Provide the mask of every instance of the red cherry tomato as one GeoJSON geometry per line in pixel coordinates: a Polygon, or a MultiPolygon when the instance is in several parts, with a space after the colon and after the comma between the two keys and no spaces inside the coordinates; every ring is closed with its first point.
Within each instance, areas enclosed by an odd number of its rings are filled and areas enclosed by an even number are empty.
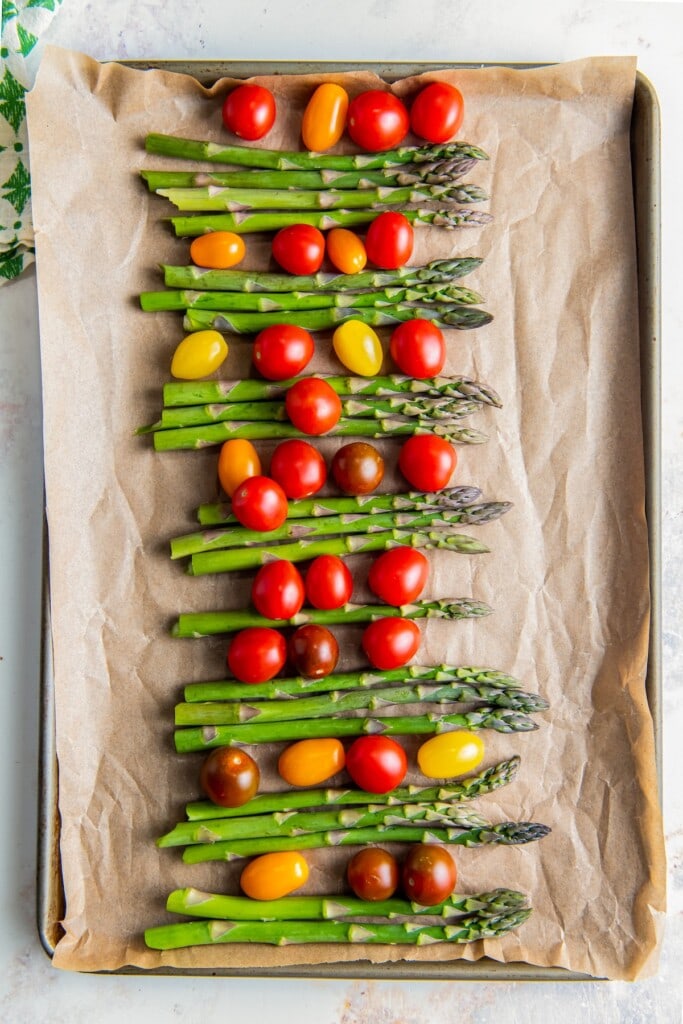
{"type": "Polygon", "coordinates": [[[287,517],[288,506],[285,493],[278,483],[265,476],[254,476],[245,480],[234,492],[232,498],[232,510],[239,522],[249,529],[260,531],[271,531],[282,525],[287,517]]]}
{"type": "Polygon", "coordinates": [[[305,224],[295,224],[280,230],[274,237],[272,243],[272,253],[274,258],[281,267],[288,272],[297,275],[308,275],[316,273],[320,268],[323,260],[325,249],[325,242],[323,234],[313,226],[305,224]]]}
{"type": "Polygon", "coordinates": [[[327,472],[325,461],[321,453],[308,442],[300,439],[288,439],[278,445],[272,455],[270,466],[270,474],[280,485],[289,499],[298,499],[308,497],[318,492],[325,483],[327,472]]]}
{"type": "Polygon", "coordinates": [[[275,97],[265,88],[254,84],[246,83],[232,90],[227,96],[222,107],[222,117],[225,127],[239,137],[250,141],[260,139],[268,133],[274,124],[276,113],[275,97]]]}
{"type": "Polygon", "coordinates": [[[414,435],[403,445],[399,454],[398,465],[401,472],[414,489],[424,491],[438,491],[447,485],[457,463],[457,455],[452,445],[444,439],[431,435],[414,435]]]}
{"type": "Polygon", "coordinates": [[[352,140],[361,148],[372,151],[392,149],[400,144],[409,130],[410,122],[408,113],[403,103],[391,93],[381,90],[370,90],[357,95],[349,105],[347,120],[347,130],[352,140]]]}
{"type": "Polygon", "coordinates": [[[402,886],[407,898],[423,906],[433,906],[446,900],[453,892],[457,881],[456,866],[448,850],[435,844],[414,844],[410,849],[402,868],[402,886]]]}
{"type": "Polygon", "coordinates": [[[249,627],[235,634],[230,644],[227,655],[227,663],[234,677],[244,683],[255,684],[265,682],[275,677],[285,664],[287,655],[287,645],[284,637],[276,630],[269,627],[249,627]]]}
{"type": "Polygon", "coordinates": [[[378,901],[390,898],[396,890],[399,882],[399,872],[398,865],[395,859],[388,851],[375,847],[366,847],[354,855],[347,866],[347,877],[350,887],[358,898],[370,901],[378,901]]]}
{"type": "Polygon", "coordinates": [[[346,757],[346,768],[356,785],[367,792],[380,794],[388,792],[400,784],[407,771],[407,757],[403,748],[392,738],[385,736],[363,736],[355,740],[349,748],[346,757]]]}
{"type": "Polygon", "coordinates": [[[366,237],[366,249],[369,260],[378,267],[385,269],[396,269],[406,264],[410,258],[413,248],[413,229],[410,223],[403,214],[393,211],[386,211],[371,222],[366,237]]]}
{"type": "Polygon", "coordinates": [[[271,619],[288,619],[297,614],[303,605],[305,593],[303,580],[297,568],[289,561],[283,559],[263,565],[257,573],[252,584],[251,599],[257,611],[262,615],[271,619]]]}
{"type": "Polygon", "coordinates": [[[405,665],[416,653],[420,644],[421,636],[419,628],[415,622],[411,620],[393,616],[377,620],[369,625],[364,631],[361,643],[367,658],[374,667],[380,669],[391,669],[405,665]]]}
{"type": "Polygon", "coordinates": [[[335,636],[326,627],[309,623],[296,629],[290,638],[288,646],[288,654],[290,662],[298,675],[308,679],[316,679],[325,677],[334,671],[339,657],[339,648],[335,636]]]}
{"type": "Polygon", "coordinates": [[[282,324],[283,325],[273,325],[261,331],[255,338],[252,356],[253,365],[267,380],[283,380],[299,374],[309,363],[314,353],[314,341],[309,332],[298,326],[282,324]]]}
{"type": "Polygon", "coordinates": [[[441,372],[446,360],[446,347],[443,332],[430,321],[417,318],[400,324],[392,333],[390,343],[390,355],[403,374],[417,378],[426,378],[436,376],[441,372]]]}
{"type": "Polygon", "coordinates": [[[353,588],[353,579],[350,571],[341,558],[331,555],[322,555],[312,561],[308,569],[305,579],[305,590],[308,601],[313,607],[324,610],[336,609],[341,607],[350,601],[353,588]]]}
{"type": "Polygon", "coordinates": [[[288,389],[285,399],[285,408],[288,416],[293,425],[306,434],[317,436],[325,433],[333,428],[340,418],[342,409],[340,398],[326,381],[314,378],[305,378],[297,382],[288,389]]]}
{"type": "Polygon", "coordinates": [[[371,568],[368,577],[368,583],[374,594],[387,604],[398,606],[408,604],[417,599],[424,588],[429,574],[429,561],[421,551],[402,546],[387,551],[376,559],[371,568]]]}
{"type": "Polygon", "coordinates": [[[463,96],[457,88],[445,82],[433,82],[421,90],[412,105],[410,115],[410,124],[413,132],[421,138],[435,144],[443,143],[451,139],[460,129],[464,116],[464,103],[463,96]]]}
{"type": "Polygon", "coordinates": [[[247,752],[235,747],[223,747],[213,750],[205,760],[200,772],[200,786],[212,802],[224,807],[239,807],[251,800],[257,793],[260,779],[260,772],[257,764],[247,752]]]}

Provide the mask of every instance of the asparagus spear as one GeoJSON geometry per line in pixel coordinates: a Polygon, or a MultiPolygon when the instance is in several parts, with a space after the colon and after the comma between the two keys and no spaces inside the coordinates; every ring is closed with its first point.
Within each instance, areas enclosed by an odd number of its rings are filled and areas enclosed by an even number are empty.
{"type": "Polygon", "coordinates": [[[456,805],[433,803],[429,804],[406,804],[393,807],[369,805],[364,807],[335,810],[290,812],[203,820],[199,822],[180,822],[171,831],[157,839],[157,846],[164,848],[251,839],[306,836],[318,832],[327,832],[345,829],[410,825],[415,822],[423,827],[427,823],[465,831],[475,828],[491,828],[492,824],[475,812],[456,805]]]}
{"type": "MultiPolygon", "coordinates": [[[[162,430],[153,433],[155,451],[162,451],[195,449],[221,444],[230,439],[268,440],[294,438],[306,438],[310,436],[289,422],[271,421],[225,421],[211,424],[162,430]]],[[[395,437],[405,437],[417,434],[428,434],[442,437],[452,443],[475,444],[486,443],[488,436],[476,430],[457,426],[451,421],[433,422],[429,420],[390,418],[381,419],[347,418],[342,417],[326,436],[379,438],[388,436],[395,437]]]]}
{"type": "Polygon", "coordinates": [[[364,605],[348,603],[340,608],[332,609],[303,608],[291,619],[269,619],[250,609],[212,612],[186,613],[180,615],[172,628],[172,637],[193,638],[233,632],[252,626],[268,626],[275,628],[297,627],[306,624],[332,625],[341,624],[363,624],[389,617],[400,617],[413,620],[428,618],[453,620],[490,614],[489,606],[469,598],[420,601],[398,607],[381,604],[364,605]]]}
{"type": "Polygon", "coordinates": [[[185,328],[191,331],[208,329],[239,334],[255,334],[269,326],[283,324],[293,324],[311,331],[318,331],[331,329],[350,320],[357,320],[374,327],[393,326],[411,319],[430,319],[438,328],[465,330],[475,329],[491,322],[493,315],[477,307],[444,303],[431,306],[427,305],[401,304],[372,307],[335,307],[300,311],[292,310],[275,313],[244,313],[190,308],[186,310],[183,323],[185,328]]]}
{"type": "Polygon", "coordinates": [[[223,817],[236,817],[248,813],[253,815],[276,812],[286,812],[303,808],[334,805],[352,806],[371,804],[385,804],[393,806],[418,800],[438,800],[444,802],[461,802],[494,791],[511,782],[519,771],[520,759],[517,755],[477,773],[448,784],[430,787],[405,786],[396,788],[385,794],[371,794],[360,790],[348,789],[327,789],[289,790],[285,792],[260,794],[241,807],[235,808],[221,807],[207,800],[187,803],[185,810],[188,820],[199,820],[223,817]]]}
{"type": "Polygon", "coordinates": [[[405,266],[391,270],[369,269],[352,275],[325,272],[300,276],[281,273],[271,273],[231,269],[223,270],[202,269],[196,266],[162,265],[165,286],[201,290],[225,290],[230,291],[284,293],[295,291],[310,292],[314,291],[341,292],[423,284],[447,284],[470,273],[482,264],[483,259],[478,257],[463,257],[459,258],[436,260],[424,266],[405,266]]]}
{"type": "MultiPolygon", "coordinates": [[[[466,158],[459,161],[396,166],[365,171],[301,170],[271,170],[249,169],[238,171],[166,171],[142,170],[140,174],[151,192],[167,189],[207,188],[218,187],[276,189],[372,189],[376,187],[402,187],[426,184],[448,184],[452,187],[459,178],[476,164],[477,160],[466,158]]],[[[458,187],[458,202],[470,202],[471,190],[478,190],[478,186],[463,184],[458,187]]]]}
{"type": "MultiPolygon", "coordinates": [[[[445,508],[460,509],[467,518],[462,521],[482,523],[489,520],[483,506],[488,503],[475,504],[482,493],[478,488],[467,486],[446,488],[440,492],[408,492],[404,494],[377,494],[357,496],[332,496],[293,500],[288,503],[288,519],[294,519],[350,513],[362,513],[373,514],[390,510],[403,511],[445,508]]],[[[230,503],[202,504],[197,511],[197,520],[203,525],[238,524],[230,503]]]]}
{"type": "Polygon", "coordinates": [[[299,169],[364,170],[411,163],[421,164],[439,161],[488,160],[488,155],[480,148],[464,142],[453,142],[445,144],[416,147],[402,147],[377,153],[341,154],[324,154],[296,151],[291,152],[272,150],[259,147],[227,146],[212,142],[192,140],[158,133],[151,133],[146,136],[145,145],[147,152],[173,157],[258,168],[289,170],[299,169]]]}
{"type": "Polygon", "coordinates": [[[479,294],[462,286],[442,283],[434,285],[399,287],[395,286],[379,290],[359,292],[324,291],[256,292],[240,292],[187,289],[144,292],[140,296],[141,308],[145,311],[183,311],[190,308],[224,311],[268,312],[317,309],[336,307],[371,307],[413,302],[473,305],[481,303],[484,299],[479,294]]]}
{"type": "Polygon", "coordinates": [[[405,842],[410,843],[439,843],[449,845],[461,845],[469,848],[492,844],[519,845],[539,840],[550,832],[549,827],[538,823],[522,822],[507,822],[485,828],[475,828],[468,830],[435,828],[422,831],[418,826],[391,826],[375,828],[364,828],[319,832],[297,837],[273,837],[242,840],[229,840],[208,844],[187,847],[183,853],[183,862],[196,863],[222,860],[226,861],[273,852],[296,851],[341,846],[361,846],[373,843],[405,842]]]}
{"type": "MultiPolygon", "coordinates": [[[[320,375],[338,395],[355,397],[372,396],[390,397],[408,394],[444,398],[460,398],[500,407],[502,403],[495,391],[487,385],[462,376],[452,378],[438,377],[421,380],[401,375],[380,376],[371,378],[320,375]]],[[[283,398],[292,385],[306,377],[298,376],[283,381],[273,382],[258,379],[234,380],[214,380],[183,382],[169,382],[164,385],[163,398],[165,407],[199,405],[232,401],[259,401],[283,398]]]]}
{"type": "MultiPolygon", "coordinates": [[[[213,231],[227,231],[239,234],[259,232],[275,232],[285,227],[297,224],[309,224],[323,231],[338,227],[353,229],[369,224],[381,214],[382,209],[339,209],[332,211],[265,211],[190,215],[170,217],[176,237],[194,237],[213,231]]],[[[451,230],[460,227],[480,226],[490,223],[493,218],[490,214],[465,207],[432,209],[413,209],[400,211],[414,227],[434,226],[451,230]]]]}
{"type": "MultiPolygon", "coordinates": [[[[477,694],[470,699],[481,698],[490,702],[489,693],[497,692],[511,697],[521,692],[521,684],[517,679],[496,670],[445,665],[409,665],[394,669],[373,669],[368,671],[332,674],[320,679],[310,679],[302,677],[278,678],[264,684],[249,684],[248,696],[250,700],[280,700],[333,691],[368,689],[393,683],[400,683],[417,681],[429,684],[447,683],[453,686],[467,687],[477,694]]],[[[201,682],[187,685],[184,689],[184,700],[188,703],[197,703],[207,701],[241,701],[246,697],[245,684],[232,680],[221,680],[213,682],[201,682]]]]}
{"type": "Polygon", "coordinates": [[[449,731],[454,728],[477,729],[490,729],[503,733],[535,731],[538,727],[531,719],[519,712],[483,705],[475,710],[463,713],[446,715],[432,713],[420,716],[357,718],[332,718],[257,724],[241,724],[233,726],[211,726],[177,729],[173,735],[177,753],[196,752],[234,744],[251,744],[271,742],[288,742],[305,738],[321,738],[355,736],[367,734],[404,735],[419,735],[449,731]]]}
{"type": "Polygon", "coordinates": [[[389,919],[414,915],[438,917],[448,921],[456,919],[464,914],[476,913],[482,916],[494,916],[524,907],[527,898],[523,893],[502,888],[472,895],[451,894],[444,902],[426,907],[414,902],[398,898],[372,902],[345,895],[321,896],[291,896],[273,900],[254,900],[250,898],[205,892],[194,888],[172,890],[167,899],[166,909],[170,912],[206,919],[251,921],[326,920],[353,917],[380,917],[389,919]]]}
{"type": "Polygon", "coordinates": [[[397,546],[406,546],[427,550],[448,550],[460,553],[467,551],[471,538],[463,545],[462,535],[452,534],[443,531],[415,532],[392,530],[375,534],[328,537],[316,541],[310,540],[238,549],[229,549],[192,555],[187,573],[196,576],[208,574],[257,568],[276,559],[286,559],[293,562],[310,560],[322,554],[346,555],[387,550],[397,546]]]}
{"type": "Polygon", "coordinates": [[[458,920],[457,924],[441,927],[418,925],[412,922],[401,924],[349,924],[342,921],[240,922],[211,920],[159,926],[145,930],[145,941],[149,948],[164,950],[208,944],[254,942],[281,945],[300,943],[407,944],[422,945],[438,942],[464,943],[487,938],[498,938],[523,924],[531,914],[531,909],[520,909],[493,917],[486,917],[476,914],[458,920]]]}
{"type": "Polygon", "coordinates": [[[434,184],[422,183],[409,186],[348,189],[325,188],[321,190],[222,187],[218,186],[156,189],[156,194],[165,198],[180,211],[187,212],[222,211],[237,212],[252,210],[280,211],[380,209],[384,207],[435,201],[446,203],[476,203],[489,199],[487,193],[477,186],[452,186],[448,184],[434,184]]]}
{"type": "MultiPolygon", "coordinates": [[[[307,540],[315,537],[373,533],[395,529],[426,528],[445,529],[462,521],[462,515],[459,511],[433,510],[397,513],[387,512],[374,515],[361,513],[287,520],[280,527],[264,532],[233,526],[193,533],[172,539],[170,543],[171,558],[175,559],[196,553],[239,547],[252,547],[290,539],[307,540]]],[[[462,550],[471,553],[488,552],[488,548],[473,538],[461,539],[462,550]]],[[[502,515],[505,508],[491,511],[491,518],[497,512],[502,515]]]]}

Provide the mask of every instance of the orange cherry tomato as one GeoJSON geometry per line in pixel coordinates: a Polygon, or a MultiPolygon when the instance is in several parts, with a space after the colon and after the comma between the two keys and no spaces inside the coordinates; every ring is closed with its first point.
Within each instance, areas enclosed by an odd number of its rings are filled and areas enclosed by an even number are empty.
{"type": "Polygon", "coordinates": [[[343,769],[345,762],[345,754],[343,744],[337,738],[326,738],[322,739],[308,739],[297,742],[286,748],[280,756],[278,763],[278,773],[289,785],[302,787],[318,785],[343,769]]]}
{"type": "Polygon", "coordinates": [[[348,274],[360,273],[367,264],[367,254],[362,240],[353,232],[344,228],[335,228],[326,233],[326,250],[328,258],[336,268],[343,273],[348,274]]]}
{"type": "Polygon", "coordinates": [[[218,461],[218,475],[221,486],[227,495],[231,497],[236,489],[248,478],[261,475],[261,463],[255,448],[248,440],[238,439],[226,441],[222,446],[218,461]]]}
{"type": "Polygon", "coordinates": [[[196,237],[190,245],[190,256],[195,265],[203,268],[218,269],[226,269],[234,266],[241,262],[245,255],[245,244],[241,236],[231,232],[223,231],[215,231],[196,237]]]}
{"type": "Polygon", "coordinates": [[[307,862],[299,852],[272,852],[258,857],[249,863],[243,871],[240,878],[240,886],[248,897],[258,900],[278,899],[287,895],[304,885],[308,879],[309,871],[307,862]]]}
{"type": "Polygon", "coordinates": [[[342,87],[333,83],[324,83],[315,90],[310,99],[303,116],[302,127],[302,137],[305,147],[310,151],[321,152],[335,145],[343,135],[349,103],[348,95],[342,87]]]}

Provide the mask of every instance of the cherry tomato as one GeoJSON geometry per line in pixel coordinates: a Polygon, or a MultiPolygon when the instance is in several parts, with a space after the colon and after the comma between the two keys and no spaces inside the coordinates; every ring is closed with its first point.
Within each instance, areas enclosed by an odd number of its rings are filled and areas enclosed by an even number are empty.
{"type": "Polygon", "coordinates": [[[345,762],[345,752],[341,740],[333,738],[302,740],[286,748],[278,759],[278,773],[290,785],[303,787],[319,785],[343,769],[345,762]]]}
{"type": "Polygon", "coordinates": [[[361,148],[372,151],[392,149],[400,144],[408,132],[410,125],[409,115],[403,103],[391,93],[381,90],[369,90],[358,95],[351,102],[348,109],[347,128],[351,139],[361,148]]]}
{"type": "Polygon", "coordinates": [[[296,439],[289,439],[280,443],[273,452],[270,465],[270,474],[280,485],[289,499],[305,498],[318,492],[326,482],[327,470],[325,461],[321,453],[307,441],[296,439]]]}
{"type": "Polygon", "coordinates": [[[227,96],[222,107],[222,117],[225,127],[240,138],[251,141],[260,139],[268,133],[275,123],[276,109],[274,97],[268,89],[256,84],[246,83],[232,90],[227,96]]]}
{"type": "Polygon", "coordinates": [[[304,112],[302,123],[302,138],[304,145],[309,151],[322,152],[335,145],[343,135],[349,103],[348,95],[342,87],[333,83],[322,83],[313,93],[304,112]]]}
{"type": "Polygon", "coordinates": [[[368,584],[373,593],[387,604],[398,606],[409,604],[417,599],[423,590],[429,574],[429,561],[422,552],[405,546],[388,550],[375,560],[368,574],[368,584]]]}
{"type": "Polygon", "coordinates": [[[334,266],[344,274],[353,274],[361,272],[367,263],[367,256],[364,244],[358,236],[348,229],[340,228],[334,228],[326,233],[326,250],[328,258],[334,266]]]}
{"type": "Polygon", "coordinates": [[[309,871],[307,862],[301,853],[288,851],[265,854],[252,860],[241,873],[240,886],[246,895],[255,900],[269,900],[282,898],[304,885],[308,879],[309,871]]]}
{"type": "Polygon", "coordinates": [[[209,375],[220,367],[228,355],[228,346],[221,334],[214,330],[207,330],[193,333],[184,338],[177,347],[173,356],[171,366],[171,373],[173,377],[185,380],[195,380],[209,375]]]}
{"type": "Polygon", "coordinates": [[[407,771],[407,758],[404,749],[394,740],[387,736],[370,735],[360,737],[351,744],[346,754],[346,768],[355,784],[367,792],[380,794],[388,792],[400,784],[407,771]]]}
{"type": "Polygon", "coordinates": [[[344,606],[350,600],[353,588],[353,579],[350,571],[341,558],[333,555],[322,555],[312,561],[305,576],[305,590],[308,601],[313,607],[323,610],[337,609],[344,606]]]}
{"type": "Polygon", "coordinates": [[[252,356],[253,365],[267,380],[283,380],[299,374],[310,361],[314,353],[314,341],[309,332],[298,326],[282,324],[283,325],[273,325],[261,331],[255,338],[252,356]]]}
{"type": "Polygon", "coordinates": [[[421,772],[429,778],[450,778],[465,774],[480,764],[484,756],[484,744],[480,737],[474,733],[463,730],[439,734],[431,738],[421,745],[417,753],[417,759],[421,772]]]}
{"type": "Polygon", "coordinates": [[[377,620],[366,627],[361,641],[364,652],[372,665],[379,669],[392,669],[406,664],[416,653],[420,645],[421,635],[418,625],[412,620],[392,616],[377,620]]]}
{"type": "Polygon", "coordinates": [[[336,451],[331,464],[332,475],[339,488],[345,493],[351,495],[362,495],[372,493],[382,480],[384,473],[384,461],[381,455],[372,445],[365,442],[351,442],[336,451]]]}
{"type": "Polygon", "coordinates": [[[408,899],[424,906],[433,906],[446,900],[453,893],[457,879],[456,865],[447,849],[441,846],[432,844],[416,844],[411,847],[403,864],[401,874],[403,890],[408,899]]]}
{"type": "Polygon", "coordinates": [[[218,461],[218,475],[221,486],[227,495],[231,498],[236,489],[249,477],[261,475],[261,465],[259,457],[253,445],[248,440],[240,439],[234,439],[226,442],[222,445],[218,461]]]}
{"type": "Polygon", "coordinates": [[[408,220],[403,214],[393,211],[386,211],[373,220],[370,225],[366,237],[366,249],[369,260],[378,267],[385,269],[396,269],[406,264],[412,255],[414,235],[412,226],[408,220]]]}
{"type": "Polygon", "coordinates": [[[325,248],[325,241],[322,232],[313,226],[305,224],[296,224],[284,228],[277,232],[272,241],[272,253],[274,258],[281,267],[288,272],[297,275],[308,275],[316,273],[320,268],[323,260],[325,248]]]}
{"type": "Polygon", "coordinates": [[[438,375],[443,369],[446,359],[446,346],[443,332],[430,321],[417,318],[399,325],[392,334],[390,342],[390,355],[402,373],[417,378],[426,378],[438,375]]]}
{"type": "Polygon", "coordinates": [[[395,892],[398,886],[399,878],[399,871],[397,861],[388,851],[375,847],[366,847],[354,855],[347,865],[347,879],[352,890],[358,898],[370,901],[380,901],[390,898],[395,892]]]}
{"type": "Polygon", "coordinates": [[[412,105],[410,113],[410,124],[413,132],[421,138],[435,144],[443,143],[451,139],[460,129],[464,116],[464,101],[461,92],[455,87],[445,82],[433,82],[419,92],[412,105]]]}
{"type": "Polygon", "coordinates": [[[334,671],[339,657],[339,649],[337,641],[331,631],[322,626],[314,624],[306,624],[296,629],[290,638],[288,646],[289,660],[297,674],[305,678],[316,679],[325,677],[334,671]]]}
{"type": "Polygon", "coordinates": [[[190,248],[190,257],[194,264],[202,268],[219,269],[226,269],[234,266],[241,262],[245,255],[245,244],[242,237],[232,232],[222,231],[213,231],[193,239],[190,248]]]}
{"type": "Polygon", "coordinates": [[[417,490],[426,491],[438,491],[447,485],[457,463],[457,455],[452,445],[444,439],[433,435],[415,435],[404,443],[399,454],[398,465],[401,472],[409,483],[417,490]]]}
{"type": "Polygon", "coordinates": [[[288,619],[297,614],[303,605],[305,593],[303,580],[295,565],[287,560],[281,559],[262,566],[258,571],[252,583],[251,598],[255,608],[262,615],[271,619],[288,619]]]}
{"type": "Polygon", "coordinates": [[[246,479],[234,492],[232,498],[232,510],[239,522],[249,529],[266,532],[276,529],[283,524],[287,516],[288,508],[286,495],[278,483],[266,476],[256,476],[246,479]]]}
{"type": "Polygon", "coordinates": [[[298,429],[307,434],[317,436],[325,433],[333,428],[341,417],[342,406],[340,398],[326,381],[314,378],[305,378],[297,382],[288,389],[285,399],[285,409],[290,420],[298,429]]]}
{"type": "Polygon", "coordinates": [[[212,751],[201,766],[200,783],[202,789],[211,801],[223,807],[239,807],[251,800],[257,793],[260,780],[260,772],[257,764],[247,752],[235,747],[221,747],[212,751]]]}
{"type": "Polygon", "coordinates": [[[234,635],[228,650],[227,662],[233,676],[241,682],[253,684],[269,681],[282,669],[286,662],[287,648],[285,639],[277,630],[267,627],[249,627],[234,635]]]}
{"type": "Polygon", "coordinates": [[[380,370],[383,360],[383,351],[379,338],[373,329],[359,320],[349,320],[335,329],[333,336],[333,346],[335,353],[343,365],[353,373],[362,376],[375,376],[380,370]]]}

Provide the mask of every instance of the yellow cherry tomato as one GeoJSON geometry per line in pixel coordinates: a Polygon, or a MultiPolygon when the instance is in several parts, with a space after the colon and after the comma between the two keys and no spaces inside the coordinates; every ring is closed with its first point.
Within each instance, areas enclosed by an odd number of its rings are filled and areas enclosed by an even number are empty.
{"type": "Polygon", "coordinates": [[[214,330],[206,330],[192,333],[182,340],[176,349],[172,359],[171,368],[171,373],[174,377],[185,380],[195,380],[208,376],[220,367],[228,355],[228,346],[221,334],[214,330]]]}
{"type": "Polygon", "coordinates": [[[326,249],[328,258],[339,271],[346,274],[352,274],[361,272],[367,264],[367,254],[362,240],[350,230],[343,228],[334,228],[326,233],[326,249]]]}
{"type": "Polygon", "coordinates": [[[282,778],[291,785],[303,787],[316,785],[326,780],[341,770],[345,763],[345,754],[343,745],[337,738],[302,740],[288,747],[280,756],[278,763],[278,771],[282,778]]]}
{"type": "Polygon", "coordinates": [[[343,135],[349,102],[348,95],[342,87],[333,83],[324,83],[318,87],[310,98],[303,116],[302,127],[302,137],[305,147],[310,151],[321,152],[335,145],[343,135]]]}
{"type": "Polygon", "coordinates": [[[460,730],[436,735],[420,746],[417,753],[417,760],[421,773],[430,778],[450,778],[467,773],[479,765],[484,757],[484,743],[476,733],[460,730]]]}
{"type": "Polygon", "coordinates": [[[226,269],[237,265],[245,256],[245,244],[241,236],[231,232],[223,231],[213,231],[195,238],[190,247],[190,256],[195,265],[203,268],[218,269],[226,269]]]}
{"type": "Polygon", "coordinates": [[[227,495],[231,497],[236,489],[248,478],[261,475],[261,463],[257,452],[253,445],[248,440],[240,439],[234,439],[226,442],[222,445],[218,461],[218,475],[221,486],[227,495]]]}
{"type": "Polygon", "coordinates": [[[309,871],[307,862],[300,853],[287,851],[265,854],[251,861],[242,872],[239,885],[248,897],[258,900],[278,899],[287,895],[304,885],[308,879],[309,871]]]}
{"type": "Polygon", "coordinates": [[[351,320],[337,327],[333,335],[333,345],[335,353],[344,366],[356,374],[369,377],[378,374],[383,361],[383,351],[377,334],[368,326],[358,320],[351,320]]]}

